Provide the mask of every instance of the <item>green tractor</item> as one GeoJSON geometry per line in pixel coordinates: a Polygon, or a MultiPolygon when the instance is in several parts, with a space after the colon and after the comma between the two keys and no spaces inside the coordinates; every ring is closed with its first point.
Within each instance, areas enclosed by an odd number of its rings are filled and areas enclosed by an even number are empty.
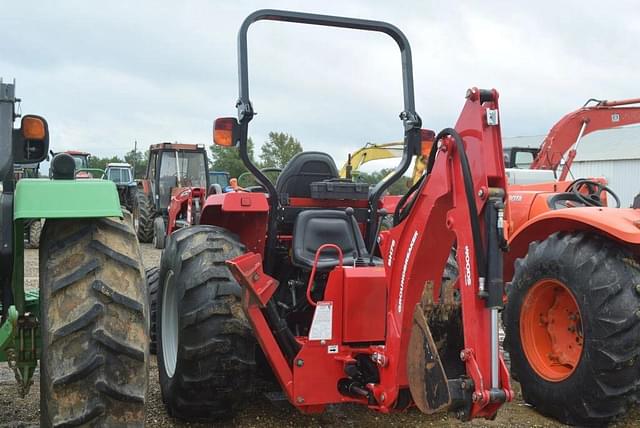
{"type": "Polygon", "coordinates": [[[14,374],[18,385],[17,395],[25,396],[33,382],[33,376],[39,360],[40,368],[41,426],[142,426],[144,422],[148,366],[148,307],[144,274],[139,246],[128,215],[121,210],[115,185],[112,181],[97,179],[76,180],[76,165],[70,154],[57,154],[51,161],[51,177],[47,179],[27,178],[15,180],[14,165],[39,163],[46,158],[49,144],[48,125],[44,118],[33,115],[23,115],[19,128],[14,129],[14,122],[19,116],[16,112],[15,84],[4,84],[0,79],[0,178],[2,182],[0,197],[0,362],[6,362],[14,374]],[[23,223],[32,219],[45,219],[39,250],[39,289],[25,289],[23,223]]]}

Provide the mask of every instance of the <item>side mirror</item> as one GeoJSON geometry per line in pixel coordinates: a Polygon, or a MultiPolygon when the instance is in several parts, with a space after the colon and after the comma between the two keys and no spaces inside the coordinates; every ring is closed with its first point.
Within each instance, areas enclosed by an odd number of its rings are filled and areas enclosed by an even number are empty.
{"type": "Polygon", "coordinates": [[[236,146],[239,138],[239,124],[236,118],[219,118],[215,120],[213,132],[213,141],[217,146],[232,147],[236,146]]]}
{"type": "Polygon", "coordinates": [[[34,115],[25,115],[21,121],[21,125],[19,129],[14,129],[13,138],[13,143],[14,163],[18,164],[33,163],[39,163],[46,159],[48,155],[49,143],[49,133],[47,121],[42,117],[34,115]]]}

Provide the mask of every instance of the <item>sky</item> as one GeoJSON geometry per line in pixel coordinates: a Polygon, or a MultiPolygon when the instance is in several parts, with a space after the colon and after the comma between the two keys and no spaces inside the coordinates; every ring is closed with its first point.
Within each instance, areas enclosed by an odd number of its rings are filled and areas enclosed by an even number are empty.
{"type": "MultiPolygon", "coordinates": [[[[212,123],[216,117],[236,115],[237,83],[236,34],[243,19],[254,10],[267,7],[388,21],[400,28],[410,40],[413,54],[416,106],[426,128],[437,130],[454,125],[463,105],[465,90],[471,86],[499,89],[502,136],[543,135],[564,114],[581,106],[589,98],[614,99],[640,97],[640,54],[640,9],[636,1],[417,1],[212,1],[4,1],[0,9],[0,76],[7,80],[16,79],[23,112],[45,115],[49,123],[52,148],[56,151],[72,149],[88,151],[98,156],[124,155],[137,141],[139,150],[162,141],[210,144],[212,123]]],[[[249,29],[249,66],[251,99],[258,114],[250,124],[250,134],[259,147],[270,131],[287,132],[301,141],[305,149],[327,151],[338,160],[367,142],[380,143],[402,139],[402,124],[397,115],[403,110],[400,55],[394,40],[382,34],[272,22],[258,22],[249,29]]]]}

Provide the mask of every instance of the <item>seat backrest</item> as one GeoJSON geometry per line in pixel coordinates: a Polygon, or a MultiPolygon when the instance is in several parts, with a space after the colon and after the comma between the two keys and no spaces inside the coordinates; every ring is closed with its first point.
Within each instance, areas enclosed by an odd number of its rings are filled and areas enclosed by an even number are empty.
{"type": "Polygon", "coordinates": [[[276,189],[279,195],[287,194],[290,197],[304,197],[309,198],[311,194],[310,184],[313,182],[338,178],[338,171],[335,162],[328,154],[321,152],[303,152],[294,156],[286,165],[278,177],[276,184],[276,189]]]}
{"type": "MultiPolygon", "coordinates": [[[[366,247],[355,218],[348,216],[344,211],[332,210],[308,210],[302,212],[297,216],[294,227],[292,252],[294,264],[310,269],[313,267],[316,251],[322,244],[334,244],[341,248],[344,258],[344,265],[353,265],[355,259],[354,254],[358,248],[361,255],[366,256],[366,247]]],[[[333,249],[329,248],[322,251],[317,267],[320,271],[330,269],[338,265],[338,253],[333,249]]]]}

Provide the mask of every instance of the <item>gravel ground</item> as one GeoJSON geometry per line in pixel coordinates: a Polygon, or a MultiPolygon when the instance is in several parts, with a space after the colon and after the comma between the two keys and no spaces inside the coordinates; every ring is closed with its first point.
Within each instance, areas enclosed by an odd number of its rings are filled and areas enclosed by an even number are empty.
{"type": "MultiPolygon", "coordinates": [[[[539,415],[522,401],[519,385],[515,384],[516,400],[504,406],[494,421],[475,420],[467,425],[445,415],[426,416],[415,410],[393,415],[383,415],[370,411],[363,407],[350,405],[330,406],[324,414],[315,416],[302,415],[287,403],[274,404],[260,394],[251,398],[235,417],[215,426],[269,427],[298,426],[372,426],[427,427],[431,426],[452,427],[464,426],[493,427],[560,427],[564,425],[539,415]]],[[[36,427],[39,420],[39,379],[36,374],[33,387],[25,399],[17,398],[14,377],[3,362],[0,366],[0,427],[36,427]]],[[[170,418],[163,407],[158,380],[156,361],[153,357],[150,372],[150,393],[147,411],[147,425],[153,427],[210,427],[210,424],[186,423],[170,418]]],[[[38,269],[37,250],[26,250],[25,269],[26,282],[29,287],[37,287],[38,269]]],[[[158,264],[161,251],[153,249],[150,245],[142,244],[142,253],[145,266],[150,267],[158,264]]],[[[623,420],[611,426],[618,428],[640,427],[640,409],[637,408],[623,420]]]]}

